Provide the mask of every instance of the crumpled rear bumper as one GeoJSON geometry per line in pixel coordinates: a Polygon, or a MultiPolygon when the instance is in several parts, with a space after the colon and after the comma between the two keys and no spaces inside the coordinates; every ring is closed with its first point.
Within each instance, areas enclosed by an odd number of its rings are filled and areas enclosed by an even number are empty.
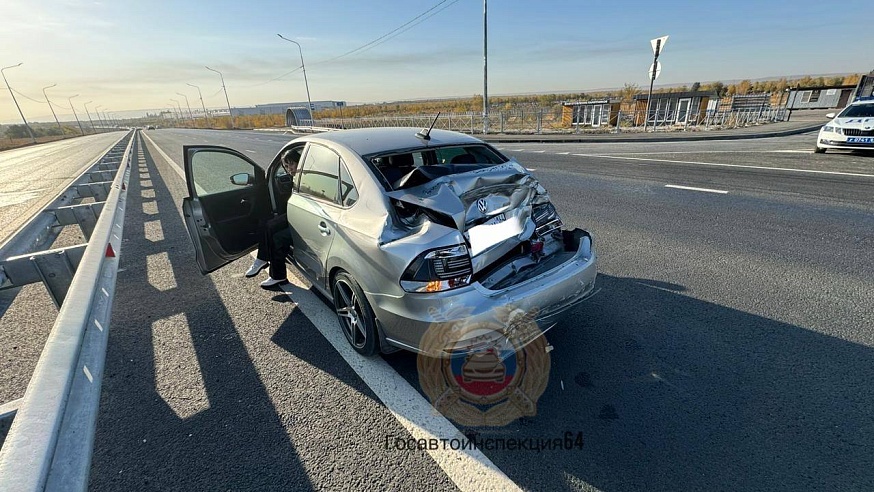
{"type": "Polygon", "coordinates": [[[502,290],[489,290],[477,282],[459,289],[438,293],[408,293],[399,297],[376,293],[368,293],[381,328],[384,343],[433,356],[441,356],[450,351],[464,350],[468,343],[475,338],[481,342],[489,337],[482,334],[485,328],[496,330],[518,348],[535,339],[556,324],[566,312],[594,294],[597,271],[597,259],[590,236],[586,231],[576,230],[571,232],[579,242],[575,254],[563,263],[539,275],[502,290]]]}

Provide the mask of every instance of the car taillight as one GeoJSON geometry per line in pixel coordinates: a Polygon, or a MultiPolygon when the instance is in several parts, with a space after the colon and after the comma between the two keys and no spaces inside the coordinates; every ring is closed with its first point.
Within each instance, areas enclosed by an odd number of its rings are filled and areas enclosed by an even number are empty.
{"type": "Polygon", "coordinates": [[[472,267],[470,255],[465,245],[458,245],[450,247],[434,250],[419,255],[408,267],[403,274],[400,283],[403,289],[409,292],[439,292],[469,285],[472,273],[472,267]]]}

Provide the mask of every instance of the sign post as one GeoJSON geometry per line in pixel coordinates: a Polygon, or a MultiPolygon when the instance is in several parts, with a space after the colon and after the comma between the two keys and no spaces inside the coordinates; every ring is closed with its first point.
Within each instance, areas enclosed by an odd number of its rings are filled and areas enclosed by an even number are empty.
{"type": "MultiPolygon", "coordinates": [[[[648,124],[652,102],[652,94],[654,82],[660,73],[661,69],[661,65],[658,59],[661,52],[668,38],[668,35],[662,37],[650,40],[654,54],[654,59],[649,71],[650,83],[645,117],[644,130],[646,132],[648,124]]],[[[653,126],[653,130],[656,123],[654,117],[653,126]]]]}

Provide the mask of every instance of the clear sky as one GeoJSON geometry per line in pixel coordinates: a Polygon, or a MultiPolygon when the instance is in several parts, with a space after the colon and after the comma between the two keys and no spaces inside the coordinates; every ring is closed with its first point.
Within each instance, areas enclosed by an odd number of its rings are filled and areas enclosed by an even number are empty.
{"type": "MultiPolygon", "coordinates": [[[[43,100],[42,87],[55,83],[48,96],[65,107],[71,94],[78,112],[85,102],[122,115],[125,110],[166,109],[184,92],[193,106],[199,104],[196,90],[185,83],[200,85],[207,108],[225,105],[218,75],[203,68],[205,64],[223,72],[232,106],[306,100],[302,73],[286,74],[301,65],[297,47],[276,37],[277,32],[301,43],[313,100],[344,100],[350,103],[482,94],[482,0],[445,0],[427,20],[370,49],[330,60],[375,40],[438,4],[441,0],[251,0],[1,0],[0,11],[0,67],[24,62],[22,66],[4,71],[29,121],[49,121],[52,116],[43,100]]],[[[871,1],[758,0],[708,1],[493,0],[489,2],[489,94],[572,91],[621,86],[629,81],[645,87],[652,54],[648,40],[666,34],[671,36],[661,60],[663,69],[657,83],[664,84],[802,74],[865,72],[874,69],[874,33],[871,1]]],[[[20,118],[5,86],[0,91],[0,122],[14,122],[20,118]]],[[[62,119],[71,111],[58,107],[62,119]]]]}

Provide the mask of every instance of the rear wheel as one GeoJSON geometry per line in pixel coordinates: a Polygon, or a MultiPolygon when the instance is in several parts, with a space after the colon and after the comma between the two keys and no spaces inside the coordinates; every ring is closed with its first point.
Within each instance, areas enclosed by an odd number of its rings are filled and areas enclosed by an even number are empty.
{"type": "Polygon", "coordinates": [[[826,148],[822,148],[818,146],[817,145],[814,149],[814,153],[820,154],[825,153],[827,149],[826,148]]]}
{"type": "Polygon", "coordinates": [[[359,285],[352,276],[345,272],[339,272],[333,282],[332,291],[334,306],[342,331],[347,340],[358,353],[367,356],[374,355],[378,350],[375,319],[372,310],[359,285]]]}

